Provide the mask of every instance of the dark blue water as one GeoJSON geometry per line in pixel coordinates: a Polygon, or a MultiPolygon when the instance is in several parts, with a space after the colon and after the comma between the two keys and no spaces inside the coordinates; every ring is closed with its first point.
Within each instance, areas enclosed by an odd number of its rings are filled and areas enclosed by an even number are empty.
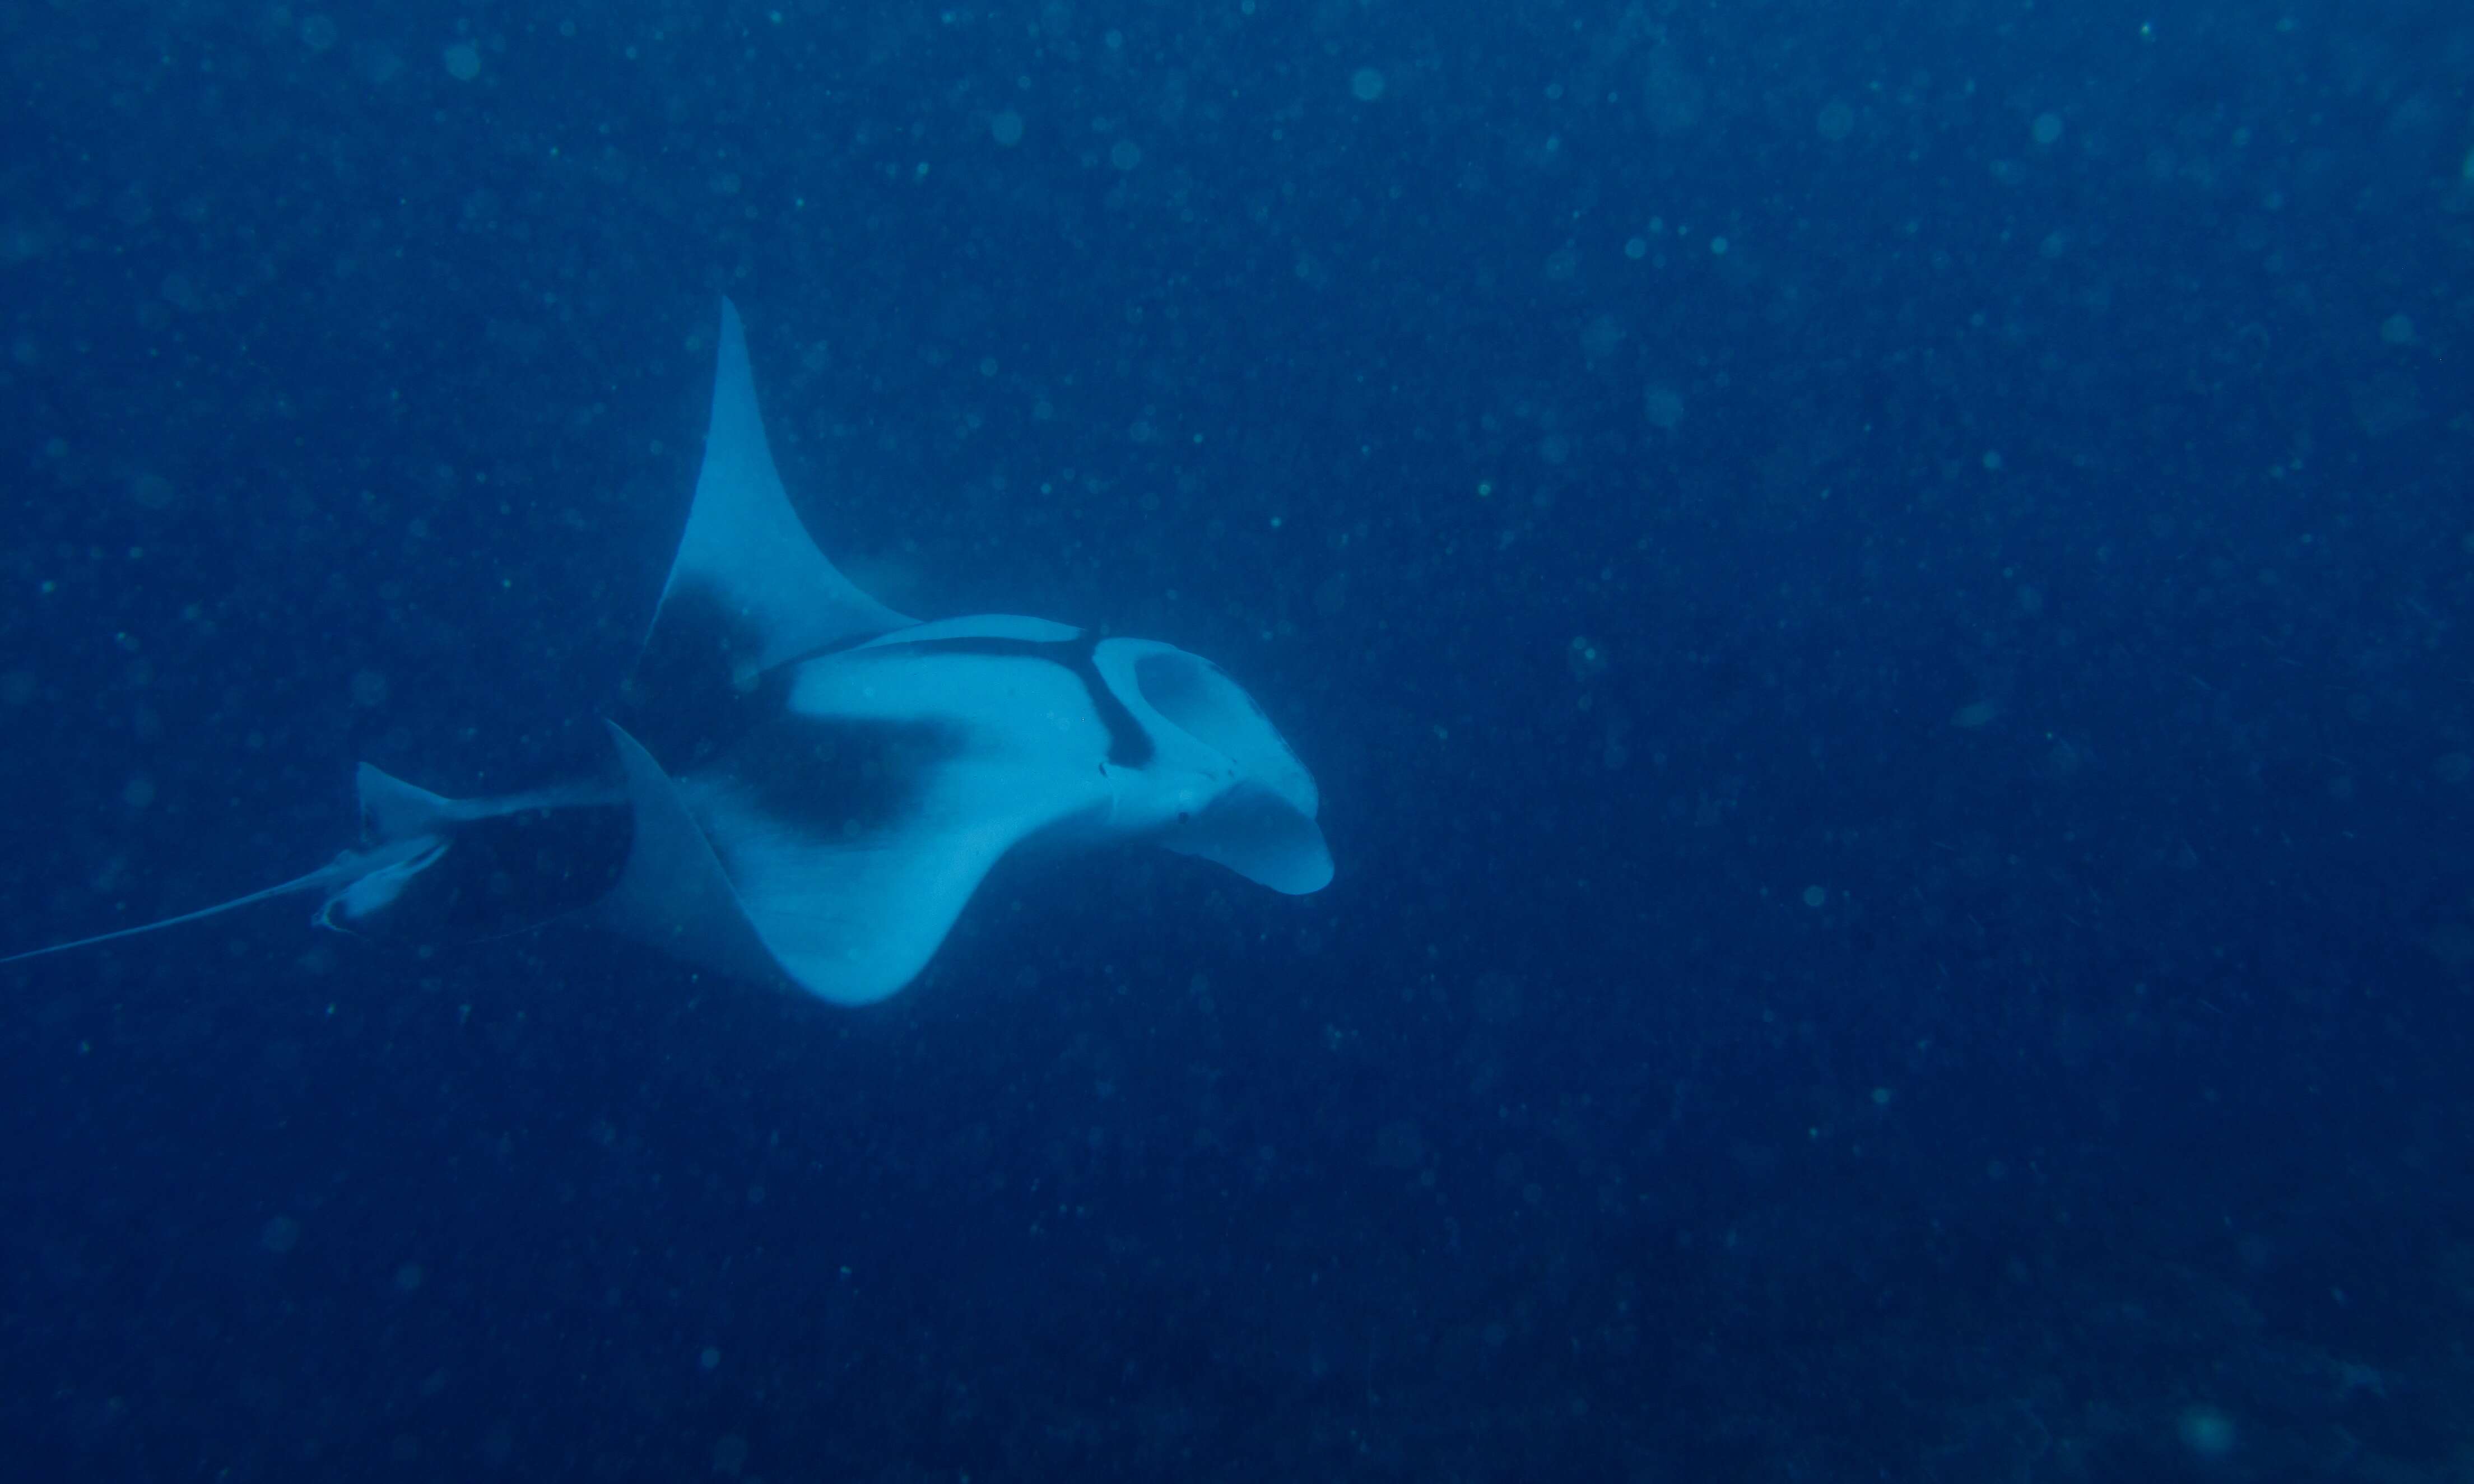
{"type": "Polygon", "coordinates": [[[0,974],[0,1432],[14,1477],[174,1479],[2448,1480],[2474,1448],[2474,779],[2473,20],[2446,4],[1381,6],[1370,4],[463,7],[28,6],[0,18],[0,939],[23,947],[188,909],[314,866],[351,838],[355,759],[459,794],[541,783],[583,758],[649,616],[693,482],[717,296],[741,303],[786,476],[829,550],[909,612],[1048,614],[1210,654],[1260,697],[1321,779],[1339,882],[1298,901],[1156,852],[998,874],[917,986],[861,1013],[734,988],[575,929],[396,958],[267,909],[0,974]]]}

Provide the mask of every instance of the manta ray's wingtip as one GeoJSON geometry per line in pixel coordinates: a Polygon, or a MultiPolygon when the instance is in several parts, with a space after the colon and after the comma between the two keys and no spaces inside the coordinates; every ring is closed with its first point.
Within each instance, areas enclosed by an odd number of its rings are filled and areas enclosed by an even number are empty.
{"type": "Polygon", "coordinates": [[[693,499],[630,692],[639,707],[654,701],[691,705],[798,654],[884,633],[914,621],[873,598],[838,571],[817,545],[791,505],[775,464],[763,422],[744,328],[735,304],[720,298],[710,420],[693,499]]]}
{"type": "Polygon", "coordinates": [[[718,359],[725,363],[735,356],[743,363],[746,359],[744,321],[735,303],[727,294],[718,296],[717,339],[718,359]]]}

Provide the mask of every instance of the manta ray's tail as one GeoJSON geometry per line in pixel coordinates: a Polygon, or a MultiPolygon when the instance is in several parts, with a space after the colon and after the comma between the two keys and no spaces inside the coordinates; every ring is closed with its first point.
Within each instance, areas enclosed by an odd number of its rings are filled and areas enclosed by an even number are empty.
{"type": "Polygon", "coordinates": [[[327,865],[283,883],[179,915],[0,957],[0,965],[109,942],[207,918],[275,898],[315,892],[325,896],[313,920],[358,936],[428,942],[469,940],[504,935],[579,910],[611,889],[628,854],[631,821],[626,796],[607,784],[583,785],[492,799],[455,799],[423,790],[363,763],[356,779],[363,836],[361,848],[346,851],[327,865]]]}
{"type": "Polygon", "coordinates": [[[206,908],[152,922],[138,922],[135,928],[120,928],[112,933],[96,933],[93,937],[73,937],[67,942],[54,942],[46,947],[34,947],[0,959],[0,964],[10,964],[58,952],[68,952],[74,947],[89,947],[120,937],[128,937],[210,917],[272,898],[331,888],[352,876],[352,852],[328,865],[322,865],[307,876],[296,876],[289,881],[206,908]]]}

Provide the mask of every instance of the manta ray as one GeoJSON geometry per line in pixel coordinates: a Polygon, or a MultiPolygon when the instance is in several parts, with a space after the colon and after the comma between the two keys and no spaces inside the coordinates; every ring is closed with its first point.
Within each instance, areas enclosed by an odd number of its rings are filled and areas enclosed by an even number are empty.
{"type": "Polygon", "coordinates": [[[1020,846],[1141,840],[1213,862],[1282,894],[1314,893],[1333,878],[1314,779],[1250,695],[1207,660],[1160,641],[1106,636],[1044,619],[993,614],[922,621],[882,604],[833,566],[794,511],[770,453],[740,314],[723,302],[710,423],[691,512],[643,646],[604,724],[612,753],[603,777],[500,798],[449,798],[360,765],[360,843],[307,875],[192,912],[18,954],[3,963],[152,932],[282,896],[317,894],[316,924],[381,940],[431,943],[494,937],[559,919],[583,919],[646,943],[690,966],[858,1007],[890,997],[920,975],[991,867],[1020,846]]]}

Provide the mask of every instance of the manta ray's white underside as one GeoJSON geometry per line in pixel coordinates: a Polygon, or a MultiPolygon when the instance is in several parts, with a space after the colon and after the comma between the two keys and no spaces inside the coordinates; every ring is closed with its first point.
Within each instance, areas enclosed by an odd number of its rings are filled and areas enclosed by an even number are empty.
{"type": "MultiPolygon", "coordinates": [[[[1100,637],[1047,620],[993,615],[918,622],[877,602],[831,565],[792,509],[769,453],[740,318],[723,304],[711,425],[693,504],[648,639],[610,730],[620,782],[497,801],[443,799],[363,766],[363,847],[299,880],[174,922],[287,891],[322,892],[321,923],[351,930],[418,937],[424,921],[456,921],[472,932],[527,925],[479,897],[481,879],[502,882],[508,861],[564,861],[556,880],[528,882],[534,920],[578,911],[691,963],[743,978],[786,982],[837,1004],[867,1004],[896,992],[921,972],[991,866],[1026,840],[1145,839],[1219,864],[1282,893],[1315,892],[1332,878],[1312,778],[1249,696],[1208,661],[1159,642],[1100,637]]],[[[148,930],[140,927],[36,951],[40,954],[148,930]]]]}

